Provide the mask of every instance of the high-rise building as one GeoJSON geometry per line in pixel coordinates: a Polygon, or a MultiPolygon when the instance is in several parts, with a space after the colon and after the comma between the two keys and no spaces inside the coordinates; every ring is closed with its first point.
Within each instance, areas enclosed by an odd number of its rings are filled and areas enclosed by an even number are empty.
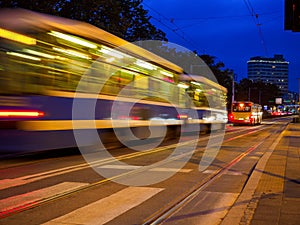
{"type": "Polygon", "coordinates": [[[247,62],[248,68],[248,79],[252,80],[253,81],[262,81],[266,83],[269,83],[277,85],[280,90],[282,96],[287,95],[288,91],[288,68],[289,62],[288,62],[284,59],[283,55],[277,54],[275,54],[273,58],[260,57],[260,56],[249,58],[251,59],[247,62]]]}

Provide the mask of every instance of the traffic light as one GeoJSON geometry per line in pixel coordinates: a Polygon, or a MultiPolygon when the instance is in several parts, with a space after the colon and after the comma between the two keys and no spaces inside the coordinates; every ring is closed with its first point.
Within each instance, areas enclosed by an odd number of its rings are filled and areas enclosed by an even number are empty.
{"type": "Polygon", "coordinates": [[[290,30],[294,32],[300,32],[300,0],[285,0],[285,7],[284,26],[284,30],[290,30]]]}

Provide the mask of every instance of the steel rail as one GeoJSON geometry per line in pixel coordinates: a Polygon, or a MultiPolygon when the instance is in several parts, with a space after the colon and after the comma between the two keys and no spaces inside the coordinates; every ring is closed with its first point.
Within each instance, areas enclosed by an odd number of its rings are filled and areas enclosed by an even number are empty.
{"type": "MultiPolygon", "coordinates": [[[[0,219],[3,218],[8,217],[21,212],[43,205],[59,199],[67,197],[73,194],[79,193],[79,192],[90,189],[96,186],[103,185],[103,184],[117,180],[119,178],[126,176],[143,171],[143,169],[139,169],[132,171],[128,172],[115,176],[108,178],[83,186],[77,188],[72,190],[68,191],[49,197],[39,200],[27,203],[18,207],[3,211],[0,212],[0,219]]],[[[142,152],[132,153],[122,156],[116,157],[116,159],[121,160],[127,159],[131,158],[163,151],[169,150],[173,148],[179,144],[186,145],[194,141],[190,141],[187,143],[177,143],[170,146],[166,146],[153,149],[142,152]]],[[[247,133],[236,136],[223,141],[223,143],[234,140],[238,138],[241,138],[250,134],[263,130],[275,126],[273,125],[269,127],[267,126],[262,126],[258,129],[254,128],[247,132],[247,133]]],[[[164,162],[164,163],[169,162],[172,160],[176,160],[179,158],[184,156],[190,153],[186,153],[178,156],[175,156],[164,162]]],[[[222,169],[218,169],[220,170],[208,177],[208,181],[212,179],[222,172],[222,169]]],[[[96,165],[105,165],[113,160],[109,160],[105,159],[102,161],[97,163],[96,165]]],[[[204,137],[199,139],[195,141],[204,141],[210,137],[204,137]]],[[[202,147],[194,151],[200,152],[206,148],[202,147]]],[[[239,133],[243,132],[245,130],[240,130],[236,132],[239,133]]],[[[49,174],[54,172],[52,171],[48,171],[49,174]]],[[[83,169],[81,164],[79,169],[83,169]]],[[[87,164],[86,168],[90,166],[87,164]]],[[[231,131],[230,134],[234,134],[231,131]]],[[[152,224],[150,223],[144,223],[147,224],[152,224]]],[[[177,205],[177,203],[172,205],[177,205]]],[[[149,169],[149,167],[146,168],[149,169]]]]}
{"type": "MultiPolygon", "coordinates": [[[[161,224],[181,209],[187,204],[191,201],[205,188],[218,179],[232,167],[240,161],[245,157],[258,148],[265,140],[253,145],[244,152],[240,154],[227,164],[223,167],[218,169],[204,180],[194,185],[191,189],[180,196],[164,207],[154,213],[145,220],[142,225],[156,225],[161,224]]],[[[280,132],[276,132],[276,137],[282,133],[286,127],[288,123],[286,123],[283,128],[281,128],[280,132]]],[[[231,141],[237,138],[239,138],[246,135],[241,135],[236,137],[228,139],[227,141],[231,141]]],[[[270,134],[266,137],[274,136],[274,134],[270,134]]],[[[251,134],[254,132],[250,132],[246,134],[251,134]]],[[[274,125],[270,126],[273,127],[274,125]]]]}

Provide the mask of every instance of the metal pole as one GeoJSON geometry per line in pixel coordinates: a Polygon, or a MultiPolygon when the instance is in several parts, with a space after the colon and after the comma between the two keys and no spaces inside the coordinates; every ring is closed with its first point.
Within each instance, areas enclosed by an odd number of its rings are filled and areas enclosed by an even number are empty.
{"type": "Polygon", "coordinates": [[[300,78],[298,78],[298,112],[299,116],[298,121],[300,121],[300,109],[299,111],[300,107],[300,78]]]}
{"type": "Polygon", "coordinates": [[[234,80],[234,74],[232,77],[232,95],[231,110],[232,113],[233,109],[233,104],[235,100],[235,94],[234,96],[235,89],[234,85],[235,87],[234,80]]]}
{"type": "Polygon", "coordinates": [[[249,86],[248,91],[248,101],[250,101],[250,94],[251,88],[249,86]]]}
{"type": "Polygon", "coordinates": [[[298,106],[300,103],[300,78],[298,78],[298,106]]]}

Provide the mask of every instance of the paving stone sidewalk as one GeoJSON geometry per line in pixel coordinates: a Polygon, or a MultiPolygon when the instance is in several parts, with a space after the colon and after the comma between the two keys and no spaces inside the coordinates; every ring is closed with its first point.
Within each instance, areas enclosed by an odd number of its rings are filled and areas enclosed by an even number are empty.
{"type": "Polygon", "coordinates": [[[269,150],[262,157],[257,164],[243,191],[240,195],[235,204],[230,210],[220,225],[300,225],[300,123],[290,123],[271,146],[269,150]]]}
{"type": "Polygon", "coordinates": [[[255,192],[255,196],[258,200],[255,211],[250,223],[252,225],[300,225],[300,123],[290,123],[284,132],[281,140],[274,150],[267,163],[262,175],[255,192]]]}

